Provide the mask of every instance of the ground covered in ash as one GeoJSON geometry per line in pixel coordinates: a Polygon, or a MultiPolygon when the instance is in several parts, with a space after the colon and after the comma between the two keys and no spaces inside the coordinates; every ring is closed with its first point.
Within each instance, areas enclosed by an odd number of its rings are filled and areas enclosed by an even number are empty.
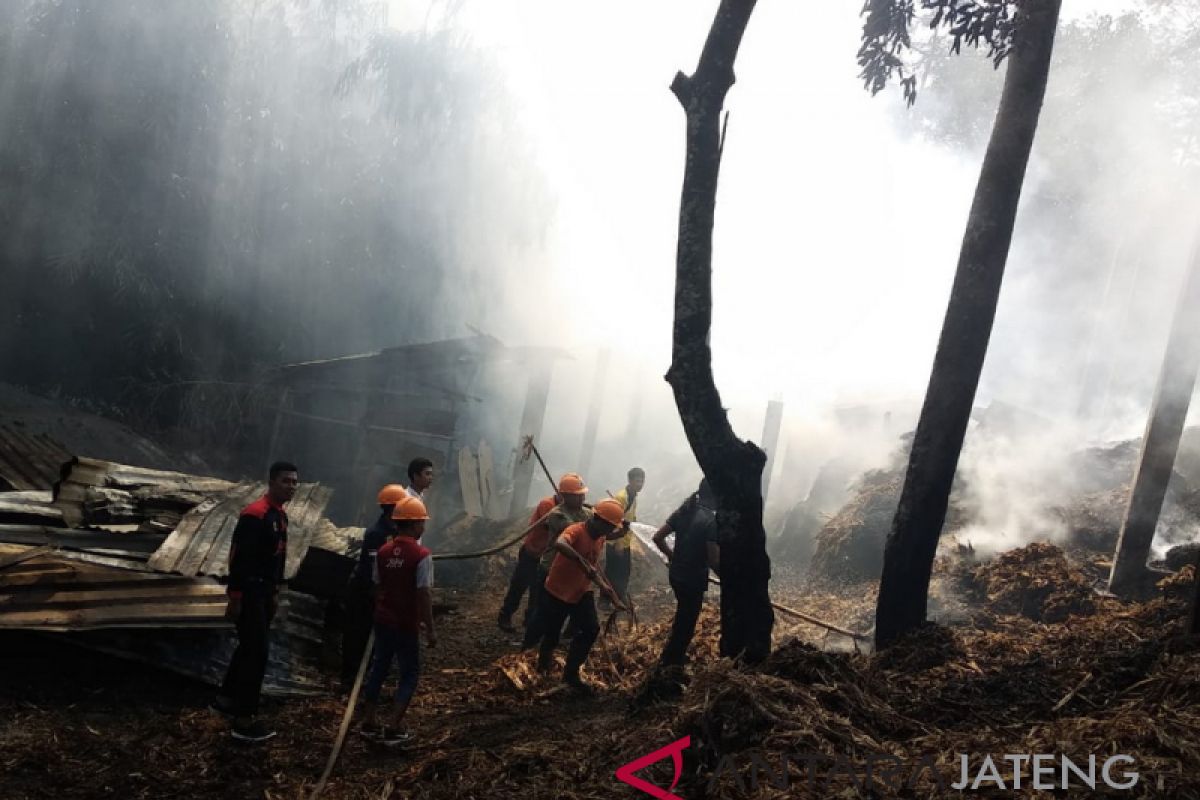
{"type": "MultiPolygon", "coordinates": [[[[1200,797],[1200,647],[1181,636],[1193,574],[1190,566],[1163,584],[1154,600],[1131,605],[1090,593],[1080,573],[1052,546],[1034,545],[985,564],[940,564],[936,592],[955,595],[964,616],[953,626],[932,625],[880,656],[861,652],[781,613],[775,654],[758,668],[718,660],[716,611],[705,610],[688,670],[648,680],[664,636],[669,594],[662,587],[641,593],[636,633],[623,621],[594,649],[587,672],[600,691],[583,699],[536,675],[531,664],[495,626],[496,586],[441,598],[458,608],[440,620],[440,645],[431,651],[409,723],[417,738],[402,749],[385,749],[352,733],[323,798],[603,798],[643,796],[614,777],[618,767],[689,736],[675,793],[681,797],[962,797],[949,784],[959,779],[957,753],[973,754],[973,766],[987,754],[1063,754],[1085,765],[1089,756],[1131,755],[1139,782],[1130,790],[1074,789],[1065,796],[1200,797]],[[894,766],[865,782],[864,764],[894,766]]],[[[200,685],[36,636],[4,637],[0,670],[0,798],[305,798],[322,771],[344,709],[338,697],[271,701],[266,709],[281,733],[263,747],[241,746],[229,739],[225,722],[206,707],[212,691],[200,685]]],[[[839,595],[776,587],[776,601],[860,631],[870,622],[874,590],[860,586],[839,595]]],[[[670,755],[637,775],[665,789],[672,784],[670,755]]],[[[1034,796],[1027,764],[1021,791],[1012,792],[1012,774],[1004,791],[985,782],[979,796],[1034,796]]]]}

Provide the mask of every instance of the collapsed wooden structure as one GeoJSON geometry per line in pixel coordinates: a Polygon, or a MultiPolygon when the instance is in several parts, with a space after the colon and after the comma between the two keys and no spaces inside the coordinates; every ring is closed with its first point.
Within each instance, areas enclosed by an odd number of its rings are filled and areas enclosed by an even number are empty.
{"type": "MultiPolygon", "coordinates": [[[[231,624],[224,618],[226,595],[220,579],[226,575],[231,537],[241,509],[264,491],[261,483],[230,481],[74,457],[59,466],[59,477],[50,491],[0,492],[0,630],[23,630],[70,637],[70,641],[97,650],[149,662],[214,684],[220,681],[236,643],[231,624]]],[[[333,491],[318,484],[304,483],[290,505],[289,545],[286,572],[291,587],[282,594],[281,611],[273,630],[272,657],[264,687],[270,693],[310,693],[325,689],[322,673],[328,600],[339,592],[353,563],[349,556],[356,544],[354,531],[338,531],[322,515],[333,491]]],[[[11,437],[0,440],[0,458],[17,473],[31,474],[29,459],[42,457],[44,443],[11,437]]]]}
{"type": "Polygon", "coordinates": [[[399,346],[374,352],[285,365],[275,370],[270,383],[277,398],[267,449],[273,459],[283,453],[302,468],[302,476],[338,490],[328,510],[332,518],[365,525],[375,512],[371,502],[375,488],[389,482],[407,482],[406,469],[411,458],[430,457],[438,472],[437,490],[430,497],[432,517],[441,524],[464,514],[485,516],[502,505],[493,488],[502,483],[514,486],[503,505],[525,509],[532,479],[532,464],[514,464],[510,470],[492,470],[491,448],[480,443],[509,437],[514,446],[526,435],[540,436],[554,363],[567,354],[552,347],[511,347],[486,334],[399,346]],[[529,383],[518,431],[509,431],[518,410],[505,405],[513,383],[529,383]]]}

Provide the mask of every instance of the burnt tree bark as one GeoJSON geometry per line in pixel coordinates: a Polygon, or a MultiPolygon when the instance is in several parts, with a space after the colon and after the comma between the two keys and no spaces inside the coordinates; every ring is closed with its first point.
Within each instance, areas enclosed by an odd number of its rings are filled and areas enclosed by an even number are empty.
{"type": "Polygon", "coordinates": [[[921,625],[926,618],[928,589],[935,552],[945,518],[950,492],[989,342],[1025,174],[1046,89],[1061,0],[1036,0],[1019,4],[1016,30],[999,106],[966,227],[955,278],[911,452],[899,505],[887,540],[876,614],[876,646],[882,649],[921,625]]]}
{"type": "Polygon", "coordinates": [[[670,87],[686,114],[686,159],[681,199],[677,251],[672,363],[666,374],[692,451],[717,496],[722,585],[721,606],[721,655],[756,662],[769,655],[774,616],[769,597],[770,563],[766,554],[761,479],[767,455],[752,442],[738,440],[729,422],[713,378],[709,342],[712,312],[712,241],[716,194],[722,147],[721,114],[724,99],[734,80],[733,64],[756,0],[721,0],[694,74],[677,73],[670,87]]]}

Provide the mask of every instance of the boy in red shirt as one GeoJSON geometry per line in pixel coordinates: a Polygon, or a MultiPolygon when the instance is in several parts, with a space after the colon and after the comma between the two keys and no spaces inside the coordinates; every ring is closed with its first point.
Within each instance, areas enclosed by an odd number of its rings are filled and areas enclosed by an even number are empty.
{"type": "Polygon", "coordinates": [[[378,589],[375,616],[375,643],[370,675],[364,690],[365,697],[363,731],[370,734],[378,731],[384,744],[399,744],[412,738],[402,727],[402,722],[417,686],[420,667],[419,630],[424,626],[428,647],[436,646],[436,641],[432,612],[433,563],[430,551],[419,543],[429,516],[421,500],[406,498],[396,504],[392,514],[397,527],[395,537],[378,550],[374,574],[378,589]],[[376,711],[381,690],[393,660],[398,661],[400,672],[392,717],[379,732],[376,711]]]}
{"type": "Polygon", "coordinates": [[[557,551],[544,584],[545,593],[539,601],[538,614],[545,614],[538,663],[539,670],[545,672],[549,670],[564,620],[569,617],[577,631],[569,647],[563,678],[564,683],[586,694],[592,690],[582,680],[579,673],[599,632],[599,624],[591,586],[594,581],[617,608],[623,608],[620,600],[597,570],[597,564],[606,541],[618,538],[624,531],[624,509],[618,501],[610,498],[597,503],[589,520],[571,525],[564,530],[552,547],[557,551]]]}

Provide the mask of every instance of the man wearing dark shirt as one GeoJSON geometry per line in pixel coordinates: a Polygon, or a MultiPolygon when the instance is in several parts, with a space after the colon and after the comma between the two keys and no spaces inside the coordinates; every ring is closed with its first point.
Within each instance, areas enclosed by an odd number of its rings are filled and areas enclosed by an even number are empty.
{"type": "Polygon", "coordinates": [[[377,498],[381,513],[377,521],[365,530],[358,559],[347,588],[346,603],[346,615],[343,634],[341,688],[347,694],[351,689],[357,674],[371,630],[375,604],[375,587],[373,579],[374,564],[378,550],[395,535],[396,526],[392,518],[393,509],[402,499],[409,496],[404,486],[397,484],[388,484],[379,491],[377,498]]]}
{"type": "Polygon", "coordinates": [[[232,536],[230,552],[226,617],[237,625],[238,642],[216,703],[218,708],[234,717],[232,736],[242,741],[259,742],[273,737],[275,732],[254,719],[258,706],[267,663],[269,627],[277,609],[279,592],[285,581],[288,517],[283,505],[294,497],[298,484],[297,468],[288,462],[277,462],[270,467],[267,493],[242,511],[232,536]]]}
{"type": "Polygon", "coordinates": [[[660,660],[661,666],[681,666],[687,662],[686,652],[694,633],[707,586],[709,569],[719,570],[719,558],[715,514],[715,499],[706,480],[702,480],[697,492],[687,499],[655,534],[653,540],[669,562],[669,580],[677,600],[677,607],[670,634],[660,660]],[[665,540],[672,531],[675,535],[673,548],[665,540]]]}
{"type": "Polygon", "coordinates": [[[541,558],[549,544],[550,532],[547,521],[543,520],[561,502],[561,498],[557,494],[541,499],[530,518],[530,528],[518,553],[518,558],[498,618],[498,627],[509,634],[515,632],[511,618],[519,606],[523,595],[528,589],[529,595],[523,625],[528,626],[537,586],[538,566],[541,558]]]}

